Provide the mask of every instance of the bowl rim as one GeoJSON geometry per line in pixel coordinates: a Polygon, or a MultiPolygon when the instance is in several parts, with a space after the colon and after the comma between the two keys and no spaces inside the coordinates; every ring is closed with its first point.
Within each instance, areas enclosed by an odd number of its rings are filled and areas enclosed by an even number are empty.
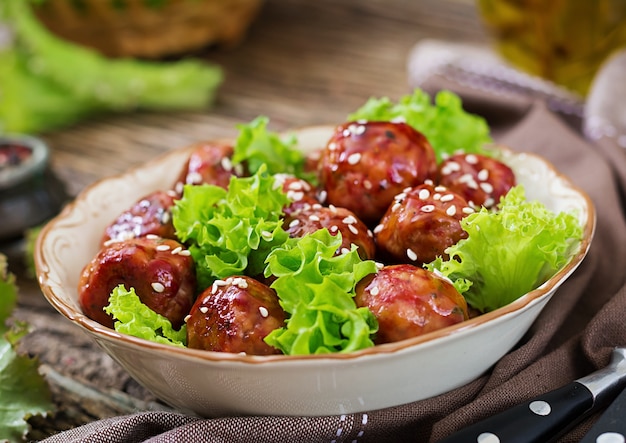
{"type": "MultiPolygon", "coordinates": [[[[556,179],[563,181],[569,190],[573,191],[584,199],[587,211],[587,217],[583,230],[583,236],[576,253],[565,266],[549,279],[537,288],[525,294],[507,305],[456,324],[418,336],[395,342],[383,344],[347,353],[337,353],[314,355],[271,355],[263,356],[201,350],[158,343],[117,332],[94,321],[68,304],[46,283],[49,267],[46,260],[43,246],[49,233],[79,205],[96,188],[102,186],[105,182],[130,176],[141,170],[145,170],[191,150],[200,143],[219,142],[232,142],[233,138],[221,138],[199,141],[183,147],[174,149],[119,173],[99,179],[87,186],[52,219],[42,228],[35,245],[34,258],[38,281],[44,296],[53,307],[67,319],[99,338],[114,342],[120,341],[132,347],[168,353],[179,358],[212,362],[234,362],[248,364],[269,364],[279,362],[320,361],[349,361],[381,355],[399,353],[408,349],[432,343],[436,340],[451,337],[463,331],[475,329],[480,326],[522,311],[527,306],[540,300],[551,293],[552,289],[561,285],[572,272],[581,264],[589,249],[594,235],[596,224],[596,211],[592,201],[588,194],[570,180],[568,176],[558,171],[554,165],[542,156],[531,152],[516,151],[499,144],[494,146],[510,154],[527,156],[543,162],[556,179]]],[[[319,125],[292,129],[289,133],[330,128],[332,125],[319,125]]]]}

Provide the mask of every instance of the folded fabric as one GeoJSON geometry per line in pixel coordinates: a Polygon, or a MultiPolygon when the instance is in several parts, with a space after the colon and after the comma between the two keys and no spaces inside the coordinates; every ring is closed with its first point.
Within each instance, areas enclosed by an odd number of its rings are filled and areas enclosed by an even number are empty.
{"type": "MultiPolygon", "coordinates": [[[[614,136],[604,134],[592,143],[582,135],[582,114],[555,112],[546,96],[527,94],[519,90],[503,92],[466,83],[440,69],[418,80],[411,77],[410,83],[433,93],[441,89],[450,89],[462,96],[468,110],[485,116],[492,127],[495,140],[518,151],[534,152],[546,158],[590,195],[597,210],[597,229],[589,254],[575,274],[562,286],[518,345],[486,374],[465,386],[433,398],[392,408],[364,413],[325,417],[227,417],[206,419],[165,412],[146,412],[99,421],[48,438],[45,442],[199,442],[395,442],[402,441],[435,442],[461,428],[531,397],[559,387],[606,365],[615,346],[626,345],[626,322],[622,319],[626,308],[626,163],[626,150],[619,147],[614,136]]],[[[591,416],[578,424],[558,441],[563,442],[579,441],[597,417],[591,416]]]]}

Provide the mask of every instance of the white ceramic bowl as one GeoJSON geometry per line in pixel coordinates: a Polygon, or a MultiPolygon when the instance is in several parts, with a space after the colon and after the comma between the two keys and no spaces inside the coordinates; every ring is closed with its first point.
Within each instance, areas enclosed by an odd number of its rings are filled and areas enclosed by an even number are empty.
{"type": "MultiPolygon", "coordinates": [[[[166,183],[174,183],[191,150],[180,149],[121,175],[101,181],[88,188],[55,219],[44,228],[38,240],[35,257],[40,285],[47,299],[60,313],[92,335],[98,344],[128,371],[130,375],[164,401],[181,410],[207,416],[242,414],[277,415],[331,415],[361,412],[400,405],[434,396],[464,385],[484,373],[517,343],[558,288],[578,266],[588,251],[595,226],[595,213],[590,199],[544,160],[534,155],[517,154],[504,149],[504,159],[515,171],[518,181],[524,184],[528,198],[538,199],[555,211],[577,210],[584,229],[584,238],[575,257],[549,281],[505,307],[456,325],[415,338],[374,347],[350,354],[315,356],[251,356],[186,349],[163,345],[120,334],[93,321],[82,314],[77,299],[77,284],[82,267],[96,254],[100,238],[106,225],[138,199],[166,183]]],[[[325,146],[333,127],[313,127],[297,131],[300,147],[307,150],[325,146]]]]}

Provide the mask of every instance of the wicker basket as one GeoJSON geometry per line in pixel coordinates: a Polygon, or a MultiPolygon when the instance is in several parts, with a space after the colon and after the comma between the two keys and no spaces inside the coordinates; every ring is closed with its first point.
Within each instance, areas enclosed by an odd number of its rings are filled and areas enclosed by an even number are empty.
{"type": "Polygon", "coordinates": [[[262,0],[51,0],[47,0],[35,9],[37,16],[48,29],[59,36],[79,44],[90,47],[109,57],[123,57],[156,58],[179,55],[204,48],[210,45],[233,46],[239,43],[259,11],[262,0]]]}

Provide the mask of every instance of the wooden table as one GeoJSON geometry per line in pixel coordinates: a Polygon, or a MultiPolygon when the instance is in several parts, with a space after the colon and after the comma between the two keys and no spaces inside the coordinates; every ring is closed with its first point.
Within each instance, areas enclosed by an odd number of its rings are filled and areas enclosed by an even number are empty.
{"type": "MultiPolygon", "coordinates": [[[[52,167],[73,196],[98,179],[121,172],[167,151],[181,147],[197,140],[236,135],[236,124],[247,122],[262,114],[270,117],[270,128],[279,130],[308,125],[342,122],[346,116],[372,96],[388,96],[393,99],[409,92],[406,65],[409,51],[420,39],[431,38],[488,44],[488,39],[481,26],[471,0],[364,0],[331,1],[267,0],[245,41],[235,48],[227,50],[206,50],[201,56],[224,67],[225,78],[214,106],[205,112],[171,113],[141,113],[94,118],[73,127],[42,135],[52,148],[52,167]]],[[[145,409],[164,407],[148,392],[137,384],[79,329],[63,319],[43,298],[36,282],[27,278],[17,269],[20,287],[19,307],[15,317],[28,321],[34,330],[22,341],[23,351],[39,357],[48,376],[59,412],[48,419],[32,418],[32,438],[42,438],[54,432],[100,418],[145,409]]],[[[11,264],[14,270],[21,267],[14,258],[11,264]]]]}

